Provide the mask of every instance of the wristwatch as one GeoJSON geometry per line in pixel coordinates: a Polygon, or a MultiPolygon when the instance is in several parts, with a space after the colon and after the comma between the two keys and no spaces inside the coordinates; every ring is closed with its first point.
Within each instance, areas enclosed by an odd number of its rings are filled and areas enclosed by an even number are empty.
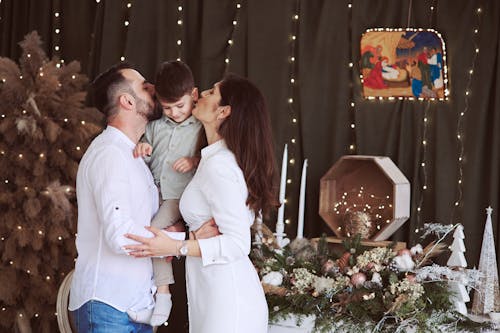
{"type": "Polygon", "coordinates": [[[182,240],[181,247],[180,246],[179,251],[180,255],[185,256],[188,254],[188,249],[187,242],[186,240],[182,240]]]}

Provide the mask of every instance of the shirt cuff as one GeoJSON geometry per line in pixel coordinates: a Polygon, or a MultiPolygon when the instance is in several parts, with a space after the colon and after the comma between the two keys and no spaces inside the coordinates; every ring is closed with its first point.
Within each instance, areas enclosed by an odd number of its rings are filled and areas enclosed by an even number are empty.
{"type": "Polygon", "coordinates": [[[221,237],[219,236],[206,239],[198,239],[201,255],[203,266],[218,264],[225,264],[229,262],[226,258],[220,255],[221,244],[220,243],[221,237]]]}

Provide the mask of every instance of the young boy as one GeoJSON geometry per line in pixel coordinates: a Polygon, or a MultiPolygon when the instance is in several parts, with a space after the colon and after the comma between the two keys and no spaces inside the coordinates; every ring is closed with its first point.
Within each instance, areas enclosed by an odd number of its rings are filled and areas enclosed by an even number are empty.
{"type": "MultiPolygon", "coordinates": [[[[160,119],[150,122],[147,126],[142,142],[137,145],[134,151],[134,157],[144,157],[152,172],[155,183],[160,188],[160,198],[161,206],[150,224],[162,230],[182,220],[179,210],[179,200],[182,193],[193,176],[199,160],[199,139],[202,126],[200,122],[191,115],[194,104],[198,97],[198,92],[194,85],[194,79],[191,71],[187,65],[179,61],[169,61],[161,64],[155,78],[155,84],[156,96],[163,109],[163,115],[160,119]]],[[[141,313],[128,313],[136,321],[149,323],[153,326],[158,326],[162,324],[168,319],[172,305],[169,285],[174,283],[172,264],[161,258],[152,258],[155,283],[157,287],[156,304],[152,314],[147,312],[141,313]]]]}

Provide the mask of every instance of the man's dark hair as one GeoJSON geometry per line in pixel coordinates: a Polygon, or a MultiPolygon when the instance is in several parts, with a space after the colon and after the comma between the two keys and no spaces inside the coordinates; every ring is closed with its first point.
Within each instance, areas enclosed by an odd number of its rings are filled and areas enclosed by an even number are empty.
{"type": "Polygon", "coordinates": [[[156,74],[155,81],[155,88],[156,94],[159,99],[170,103],[175,102],[186,94],[190,94],[194,87],[194,80],[193,75],[189,67],[184,63],[180,61],[168,61],[161,64],[156,74]]]}
{"type": "Polygon", "coordinates": [[[108,118],[116,113],[116,109],[115,107],[117,92],[125,90],[133,95],[135,95],[131,88],[127,86],[126,79],[122,74],[120,70],[127,69],[136,69],[133,65],[125,62],[121,62],[114,65],[110,68],[96,77],[89,87],[89,98],[91,105],[95,107],[108,118]]]}

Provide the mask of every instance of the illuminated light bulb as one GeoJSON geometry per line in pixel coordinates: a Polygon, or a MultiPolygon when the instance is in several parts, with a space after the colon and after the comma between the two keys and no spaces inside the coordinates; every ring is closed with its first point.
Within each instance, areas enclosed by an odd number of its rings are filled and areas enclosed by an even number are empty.
{"type": "Polygon", "coordinates": [[[419,233],[419,229],[417,227],[415,230],[415,233],[419,233]]]}
{"type": "Polygon", "coordinates": [[[461,139],[461,135],[459,133],[457,136],[458,139],[461,139]]]}
{"type": "Polygon", "coordinates": [[[354,150],[355,148],[356,147],[352,144],[349,146],[350,150],[354,150]]]}
{"type": "Polygon", "coordinates": [[[296,141],[293,137],[291,140],[291,143],[296,143],[296,141]]]}
{"type": "Polygon", "coordinates": [[[476,48],[475,51],[477,53],[479,53],[479,48],[476,48]]]}
{"type": "Polygon", "coordinates": [[[182,6],[178,6],[178,10],[179,12],[183,10],[183,7],[182,6]]]}
{"type": "Polygon", "coordinates": [[[39,75],[42,77],[43,77],[44,73],[43,75],[43,71],[42,73],[41,71],[39,75]]]}
{"type": "Polygon", "coordinates": [[[288,219],[286,219],[285,222],[285,224],[290,224],[290,220],[288,219]]]}
{"type": "Polygon", "coordinates": [[[228,44],[231,45],[233,44],[233,42],[230,38],[230,40],[228,40],[228,44]]]}
{"type": "Polygon", "coordinates": [[[38,232],[39,235],[43,235],[43,233],[40,229],[38,232]]]}
{"type": "Polygon", "coordinates": [[[427,141],[426,143],[426,140],[423,140],[422,143],[424,145],[426,145],[427,141]]]}
{"type": "Polygon", "coordinates": [[[467,97],[469,95],[469,91],[466,91],[465,94],[467,97]]]}
{"type": "Polygon", "coordinates": [[[354,123],[350,125],[353,130],[355,128],[355,124],[354,123]]]}
{"type": "Polygon", "coordinates": [[[227,64],[230,62],[229,58],[226,58],[225,61],[226,65],[227,64]]]}
{"type": "Polygon", "coordinates": [[[68,122],[68,119],[66,118],[64,118],[64,122],[68,122]]]}
{"type": "Polygon", "coordinates": [[[123,56],[119,58],[121,59],[119,60],[124,61],[125,59],[125,57],[123,56]]]}
{"type": "Polygon", "coordinates": [[[289,98],[288,101],[289,104],[292,104],[293,102],[293,98],[289,98]]]}
{"type": "Polygon", "coordinates": [[[59,34],[60,33],[60,29],[58,28],[56,28],[55,31],[56,34],[59,34]]]}
{"type": "Polygon", "coordinates": [[[180,61],[181,61],[181,58],[178,58],[175,60],[180,61]]]}
{"type": "Polygon", "coordinates": [[[350,2],[348,5],[348,8],[352,8],[352,4],[350,2]]]}
{"type": "Polygon", "coordinates": [[[22,113],[25,114],[28,112],[25,110],[23,110],[22,113]]]}
{"type": "Polygon", "coordinates": [[[20,154],[18,155],[21,160],[23,158],[23,154],[20,154]]]}
{"type": "Polygon", "coordinates": [[[59,68],[62,66],[58,63],[57,65],[56,63],[56,67],[59,68]]]}
{"type": "Polygon", "coordinates": [[[461,178],[458,182],[460,185],[462,182],[461,178]]]}
{"type": "Polygon", "coordinates": [[[476,35],[478,33],[478,29],[475,29],[474,32],[476,35]]]}
{"type": "Polygon", "coordinates": [[[291,38],[292,40],[296,40],[296,36],[294,35],[292,35],[291,38]]]}
{"type": "Polygon", "coordinates": [[[473,69],[472,69],[468,72],[471,74],[473,74],[473,69]]]}
{"type": "Polygon", "coordinates": [[[78,151],[81,149],[78,145],[76,148],[77,152],[78,151]]]}
{"type": "Polygon", "coordinates": [[[19,317],[22,318],[23,316],[23,314],[21,313],[19,313],[19,317]]]}
{"type": "Polygon", "coordinates": [[[45,157],[44,156],[44,154],[42,153],[38,156],[41,158],[45,157]]]}
{"type": "Polygon", "coordinates": [[[183,21],[182,23],[182,20],[178,20],[177,23],[178,25],[182,25],[183,21]]]}
{"type": "Polygon", "coordinates": [[[182,40],[178,39],[180,40],[177,40],[177,45],[181,45],[182,44],[182,40]]]}
{"type": "Polygon", "coordinates": [[[425,163],[423,161],[421,164],[422,167],[425,167],[425,163]]]}
{"type": "Polygon", "coordinates": [[[291,82],[292,84],[296,82],[295,81],[294,78],[291,78],[290,80],[290,84],[291,82]]]}
{"type": "Polygon", "coordinates": [[[287,182],[287,184],[291,184],[292,180],[290,179],[288,179],[287,182]]]}
{"type": "Polygon", "coordinates": [[[131,3],[127,3],[127,8],[131,8],[132,4],[131,3]]]}
{"type": "Polygon", "coordinates": [[[482,9],[480,8],[478,8],[477,11],[478,14],[482,12],[482,9]]]}
{"type": "Polygon", "coordinates": [[[18,230],[22,230],[22,226],[18,225],[17,228],[18,230]]]}
{"type": "Polygon", "coordinates": [[[419,211],[421,211],[421,207],[417,207],[417,211],[421,212],[419,211]]]}
{"type": "Polygon", "coordinates": [[[82,120],[81,123],[83,125],[87,124],[86,123],[86,122],[82,120]]]}
{"type": "Polygon", "coordinates": [[[355,105],[354,101],[353,103],[352,101],[350,104],[351,107],[354,107],[355,105]]]}
{"type": "Polygon", "coordinates": [[[72,75],[71,79],[72,77],[72,79],[76,79],[76,75],[72,75]]]}
{"type": "Polygon", "coordinates": [[[241,4],[239,3],[237,3],[236,6],[238,9],[241,8],[241,4]]]}
{"type": "Polygon", "coordinates": [[[46,278],[46,280],[50,280],[51,279],[50,276],[47,275],[46,278]]]}
{"type": "Polygon", "coordinates": [[[428,118],[424,118],[424,122],[427,122],[428,120],[428,118]]]}
{"type": "Polygon", "coordinates": [[[31,56],[31,54],[27,54],[27,57],[30,58],[31,56]]]}
{"type": "Polygon", "coordinates": [[[235,20],[231,23],[235,26],[237,25],[237,21],[235,20]]]}
{"type": "Polygon", "coordinates": [[[295,14],[293,17],[294,20],[298,20],[299,19],[299,15],[295,14]]]}
{"type": "Polygon", "coordinates": [[[352,68],[353,67],[353,63],[351,63],[353,62],[349,63],[349,67],[352,68]]]}
{"type": "Polygon", "coordinates": [[[462,157],[459,157],[458,160],[461,161],[462,161],[462,157]]]}
{"type": "Polygon", "coordinates": [[[129,21],[124,21],[124,25],[127,26],[129,25],[129,21]]]}
{"type": "Polygon", "coordinates": [[[28,275],[29,273],[30,275],[31,271],[29,269],[26,271],[28,275]]]}
{"type": "Polygon", "coordinates": [[[22,81],[23,77],[21,74],[19,77],[22,81]]]}
{"type": "Polygon", "coordinates": [[[289,160],[290,165],[291,164],[294,164],[295,162],[295,158],[294,160],[293,158],[289,160]]]}
{"type": "Polygon", "coordinates": [[[464,116],[464,112],[462,112],[461,111],[460,116],[464,116]]]}
{"type": "Polygon", "coordinates": [[[62,239],[61,235],[60,237],[59,235],[58,240],[61,241],[62,239]]]}
{"type": "Polygon", "coordinates": [[[290,61],[293,62],[295,61],[295,57],[291,56],[293,57],[290,57],[290,61]]]}
{"type": "Polygon", "coordinates": [[[285,204],[289,201],[287,199],[284,199],[284,204],[285,204]]]}
{"type": "Polygon", "coordinates": [[[428,189],[427,188],[427,186],[425,185],[421,188],[424,190],[428,189]]]}
{"type": "Polygon", "coordinates": [[[25,185],[24,190],[27,191],[28,189],[27,185],[26,187],[25,185]]]}
{"type": "Polygon", "coordinates": [[[54,15],[55,17],[59,17],[59,12],[55,12],[54,15]]]}
{"type": "Polygon", "coordinates": [[[9,261],[9,264],[12,265],[15,263],[13,261],[9,261]]]}
{"type": "Polygon", "coordinates": [[[100,3],[100,0],[96,0],[96,3],[100,3]]]}
{"type": "Polygon", "coordinates": [[[432,6],[430,7],[431,11],[434,10],[434,7],[432,6]]]}
{"type": "MultiPolygon", "coordinates": [[[[40,314],[36,313],[34,314],[35,318],[38,318],[40,316],[38,315],[40,314]]],[[[95,0],[97,1],[99,0],[95,0]]]]}
{"type": "Polygon", "coordinates": [[[5,179],[7,180],[3,181],[7,184],[9,183],[9,180],[5,179]]]}
{"type": "Polygon", "coordinates": [[[459,202],[455,202],[455,206],[458,206],[459,204],[459,202]]]}

